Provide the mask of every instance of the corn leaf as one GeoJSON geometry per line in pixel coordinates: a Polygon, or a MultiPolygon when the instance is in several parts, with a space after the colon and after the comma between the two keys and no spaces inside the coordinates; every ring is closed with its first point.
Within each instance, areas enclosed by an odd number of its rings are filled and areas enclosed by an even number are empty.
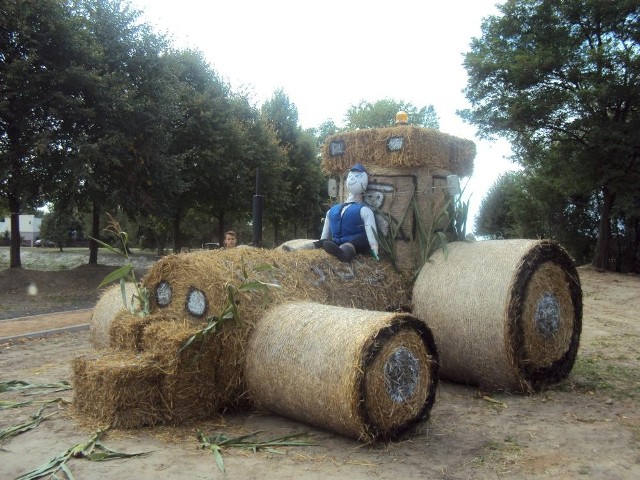
{"type": "Polygon", "coordinates": [[[42,406],[35,414],[31,416],[31,420],[5,428],[0,431],[0,441],[4,441],[8,439],[35,428],[43,421],[49,417],[56,414],[57,412],[42,416],[42,412],[45,407],[46,406],[42,406]]]}
{"type": "Polygon", "coordinates": [[[117,280],[124,279],[132,271],[134,267],[130,264],[126,264],[114,271],[109,274],[103,279],[98,288],[100,288],[113,282],[117,280]]]}
{"type": "Polygon", "coordinates": [[[284,453],[271,447],[300,446],[313,446],[318,444],[308,442],[303,440],[294,440],[306,434],[303,433],[283,436],[264,441],[250,441],[248,440],[263,432],[258,431],[248,434],[235,437],[230,437],[224,434],[220,433],[213,435],[206,435],[202,432],[198,430],[198,438],[200,441],[200,448],[210,450],[220,471],[225,472],[223,459],[221,453],[223,448],[239,448],[251,450],[255,453],[260,450],[270,453],[281,454],[284,453]]]}
{"type": "Polygon", "coordinates": [[[221,472],[225,473],[224,462],[219,448],[212,448],[211,450],[214,457],[216,463],[218,467],[221,472]]]}
{"type": "Polygon", "coordinates": [[[72,388],[68,381],[61,381],[56,383],[44,384],[38,384],[30,383],[26,381],[17,380],[1,381],[0,384],[0,392],[14,391],[32,389],[47,389],[51,388],[58,389],[54,391],[60,391],[69,390],[72,388]]]}
{"type": "Polygon", "coordinates": [[[0,401],[0,410],[4,410],[14,408],[18,408],[29,405],[33,404],[33,401],[18,402],[8,401],[0,401]]]}
{"type": "Polygon", "coordinates": [[[33,405],[44,405],[52,403],[60,403],[65,404],[69,402],[59,397],[51,400],[32,400],[21,402],[4,401],[0,401],[0,410],[15,408],[19,408],[24,406],[33,405]]]}
{"type": "Polygon", "coordinates": [[[73,474],[65,463],[71,458],[84,458],[91,461],[103,461],[115,458],[127,458],[146,455],[150,452],[143,452],[130,454],[120,453],[109,449],[99,441],[106,431],[99,428],[89,441],[80,443],[57,455],[39,467],[22,475],[14,480],[33,480],[47,476],[57,478],[57,472],[62,472],[67,480],[74,480],[73,474]]]}
{"type": "Polygon", "coordinates": [[[120,255],[122,255],[122,253],[118,250],[109,244],[90,236],[86,236],[91,240],[93,240],[103,247],[106,248],[113,253],[120,255]]]}

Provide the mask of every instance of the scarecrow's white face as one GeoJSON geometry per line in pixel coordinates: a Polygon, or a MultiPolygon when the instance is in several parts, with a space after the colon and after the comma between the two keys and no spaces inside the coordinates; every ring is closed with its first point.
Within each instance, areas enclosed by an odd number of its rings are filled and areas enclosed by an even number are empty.
{"type": "Polygon", "coordinates": [[[363,195],[367,188],[368,182],[368,176],[366,173],[357,171],[350,171],[347,176],[345,184],[347,189],[349,193],[356,196],[363,195]]]}

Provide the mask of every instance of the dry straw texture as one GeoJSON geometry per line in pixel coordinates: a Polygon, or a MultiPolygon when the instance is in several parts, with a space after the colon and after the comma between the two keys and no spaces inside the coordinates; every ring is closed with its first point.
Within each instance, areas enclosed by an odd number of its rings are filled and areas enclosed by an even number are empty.
{"type": "Polygon", "coordinates": [[[266,305],[293,299],[307,299],[326,304],[375,310],[392,310],[408,303],[410,293],[403,281],[390,264],[383,262],[376,262],[366,256],[359,256],[350,264],[341,263],[320,249],[289,252],[274,250],[245,248],[241,249],[206,251],[167,256],[152,267],[143,281],[151,293],[151,311],[165,314],[170,312],[178,316],[188,315],[185,308],[189,292],[194,288],[206,293],[206,308],[202,318],[218,314],[227,299],[227,286],[239,286],[243,281],[242,264],[251,277],[265,282],[278,284],[281,288],[271,288],[267,301],[259,294],[242,294],[239,299],[239,305],[244,321],[251,323],[264,310],[266,305]],[[170,305],[160,308],[156,293],[158,285],[164,281],[171,285],[172,299],[170,305]],[[265,264],[272,267],[266,271],[250,273],[265,264]]]}
{"type": "MultiPolygon", "coordinates": [[[[123,303],[120,284],[116,284],[109,287],[103,292],[94,309],[90,322],[90,341],[93,348],[99,350],[109,347],[109,331],[113,320],[119,312],[126,312],[123,303]]],[[[135,292],[135,285],[131,283],[125,283],[125,289],[128,306],[133,300],[133,295],[135,292]]]]}
{"type": "Polygon", "coordinates": [[[409,303],[408,288],[390,264],[360,257],[349,265],[341,263],[321,250],[289,252],[248,248],[198,252],[167,256],[153,266],[143,280],[151,295],[151,314],[143,318],[120,310],[112,321],[109,335],[112,352],[98,359],[77,359],[74,382],[83,386],[74,390],[80,413],[85,413],[100,423],[131,427],[166,423],[177,424],[193,419],[208,417],[223,409],[232,409],[245,404],[244,366],[246,341],[252,327],[269,306],[291,300],[301,299],[350,307],[395,310],[409,303]],[[194,334],[204,327],[208,318],[220,315],[228,299],[228,289],[238,288],[247,283],[244,271],[249,278],[280,285],[280,288],[271,288],[266,296],[261,292],[238,292],[235,297],[240,322],[227,321],[204,342],[196,341],[178,355],[178,350],[194,334]],[[140,369],[140,357],[153,364],[161,378],[147,393],[149,369],[140,369]],[[105,372],[118,377],[118,382],[92,382],[105,372]],[[188,313],[189,297],[198,299],[190,305],[199,315],[188,313]],[[142,416],[136,402],[149,411],[142,416]],[[133,367],[128,372],[126,357],[133,367]],[[127,398],[119,399],[119,391],[127,398]],[[272,268],[260,270],[265,264],[272,268]]]}
{"type": "Polygon", "coordinates": [[[434,400],[438,377],[437,354],[431,333],[424,323],[405,313],[376,312],[324,305],[311,302],[293,302],[276,306],[261,317],[251,335],[248,346],[245,373],[249,394],[258,406],[276,413],[365,441],[393,438],[413,425],[427,418],[434,400]]]}
{"type": "Polygon", "coordinates": [[[73,407],[85,423],[94,423],[101,427],[130,428],[164,423],[167,411],[162,398],[162,389],[164,374],[159,365],[146,355],[134,355],[122,352],[107,352],[100,356],[86,356],[75,358],[72,365],[74,392],[73,407]]]}
{"type": "Polygon", "coordinates": [[[328,138],[323,147],[323,156],[322,167],[325,172],[331,174],[341,174],[356,163],[373,164],[380,166],[411,167],[427,166],[432,170],[446,170],[461,176],[470,176],[473,171],[473,163],[476,153],[475,143],[471,141],[443,133],[437,130],[407,125],[384,128],[356,130],[337,134],[328,138]],[[397,151],[388,151],[387,142],[391,137],[404,137],[403,148],[397,151]],[[329,150],[330,144],[335,141],[344,141],[345,148],[343,155],[331,156],[329,150]]]}
{"type": "Polygon", "coordinates": [[[568,375],[574,363],[578,348],[582,322],[582,295],[579,278],[572,260],[563,248],[554,242],[537,240],[505,240],[448,244],[448,255],[441,251],[423,266],[413,289],[414,314],[427,322],[434,334],[440,353],[443,379],[476,385],[488,390],[501,389],[516,391],[532,391],[559,381],[568,375]]]}

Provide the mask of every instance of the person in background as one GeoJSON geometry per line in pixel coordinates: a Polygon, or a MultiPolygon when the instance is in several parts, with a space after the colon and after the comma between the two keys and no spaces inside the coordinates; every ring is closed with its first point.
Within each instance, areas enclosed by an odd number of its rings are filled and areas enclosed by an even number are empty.
{"type": "Polygon", "coordinates": [[[225,232],[224,245],[224,249],[228,249],[236,247],[237,239],[235,231],[230,231],[225,232]]]}
{"type": "Polygon", "coordinates": [[[327,212],[321,237],[320,244],[325,251],[344,262],[349,262],[359,253],[366,253],[371,251],[373,257],[378,259],[378,245],[376,237],[376,226],[374,213],[370,207],[363,202],[363,197],[368,185],[368,174],[363,165],[357,163],[351,169],[347,176],[345,184],[349,194],[345,203],[335,205],[327,212]]]}

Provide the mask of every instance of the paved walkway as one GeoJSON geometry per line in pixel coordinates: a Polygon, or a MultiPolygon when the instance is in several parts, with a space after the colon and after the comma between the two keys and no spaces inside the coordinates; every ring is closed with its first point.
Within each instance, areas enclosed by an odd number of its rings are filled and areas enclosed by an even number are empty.
{"type": "Polygon", "coordinates": [[[88,329],[93,309],[85,309],[81,310],[77,310],[10,319],[0,320],[0,343],[4,343],[23,338],[32,338],[45,336],[72,331],[88,329]]]}

